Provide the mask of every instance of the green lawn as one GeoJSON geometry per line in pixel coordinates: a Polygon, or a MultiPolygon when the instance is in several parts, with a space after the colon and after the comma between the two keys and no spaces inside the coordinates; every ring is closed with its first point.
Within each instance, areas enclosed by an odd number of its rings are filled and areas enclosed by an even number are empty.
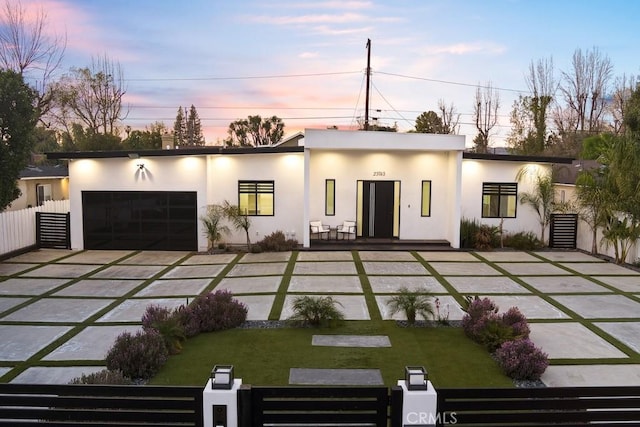
{"type": "Polygon", "coordinates": [[[200,335],[187,341],[181,354],[171,357],[166,365],[150,383],[160,385],[203,385],[215,364],[232,364],[235,368],[235,377],[243,379],[244,384],[273,386],[288,385],[289,368],[380,368],[386,386],[393,386],[403,375],[404,367],[408,365],[422,365],[426,367],[430,379],[436,387],[512,387],[512,381],[503,374],[485,349],[465,337],[461,328],[399,328],[394,321],[348,321],[334,328],[309,329],[305,328],[255,329],[236,329],[200,335]],[[313,334],[366,335],[388,335],[392,348],[362,348],[314,347],[311,343],[313,334]]]}

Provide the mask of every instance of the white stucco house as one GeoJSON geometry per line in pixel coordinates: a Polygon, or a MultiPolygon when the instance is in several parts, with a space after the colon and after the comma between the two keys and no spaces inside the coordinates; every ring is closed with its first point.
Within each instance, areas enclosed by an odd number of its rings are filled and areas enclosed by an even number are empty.
{"type": "MultiPolygon", "coordinates": [[[[459,247],[460,218],[476,218],[487,224],[497,225],[504,216],[507,231],[537,231],[538,223],[534,211],[517,204],[517,193],[531,190],[531,183],[515,181],[516,173],[524,166],[549,170],[554,163],[570,163],[570,159],[469,153],[464,151],[466,137],[455,135],[325,130],[307,129],[296,145],[253,148],[204,147],[193,149],[143,151],[51,153],[48,157],[69,160],[69,194],[71,210],[71,243],[73,249],[126,249],[207,250],[207,240],[199,218],[210,204],[219,204],[226,200],[246,210],[251,217],[251,240],[256,241],[278,230],[302,243],[305,248],[311,245],[309,221],[321,221],[333,228],[348,220],[356,223],[356,238],[428,241],[446,241],[454,248],[459,247]]],[[[244,243],[244,232],[235,232],[226,239],[228,243],[244,243]]]]}

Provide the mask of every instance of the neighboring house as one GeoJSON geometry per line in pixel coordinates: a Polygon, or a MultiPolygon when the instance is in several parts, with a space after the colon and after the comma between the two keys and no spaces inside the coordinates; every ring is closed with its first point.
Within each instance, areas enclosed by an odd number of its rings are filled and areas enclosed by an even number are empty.
{"type": "Polygon", "coordinates": [[[29,166],[21,171],[19,176],[18,187],[22,193],[20,197],[12,202],[7,211],[13,211],[42,205],[46,200],[63,200],[69,198],[69,175],[67,165],[39,165],[37,166],[29,166]]]}
{"type": "MultiPolygon", "coordinates": [[[[204,147],[187,150],[157,150],[141,152],[94,152],[50,153],[50,158],[69,160],[71,218],[71,243],[73,249],[125,249],[207,250],[207,239],[199,218],[210,204],[219,204],[226,200],[246,210],[251,217],[250,237],[254,242],[278,230],[310,247],[309,221],[317,220],[334,227],[349,219],[357,223],[357,237],[430,241],[446,240],[455,248],[459,247],[459,230],[461,217],[477,218],[486,223],[497,224],[506,216],[505,228],[510,231],[538,230],[537,219],[532,209],[517,206],[517,193],[531,190],[531,183],[514,181],[518,170],[525,166],[549,170],[553,163],[567,163],[566,159],[464,153],[465,137],[456,135],[322,130],[308,129],[295,145],[249,148],[204,147]]],[[[226,241],[233,243],[244,243],[244,232],[235,231],[226,241]]]]}

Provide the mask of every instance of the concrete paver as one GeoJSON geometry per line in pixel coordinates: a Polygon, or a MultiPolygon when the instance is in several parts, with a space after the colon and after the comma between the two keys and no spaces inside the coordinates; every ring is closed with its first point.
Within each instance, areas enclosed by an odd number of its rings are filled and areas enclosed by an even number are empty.
{"type": "Polygon", "coordinates": [[[173,264],[191,253],[188,252],[172,251],[143,251],[121,262],[123,264],[155,265],[168,265],[173,264]]]}
{"type": "Polygon", "coordinates": [[[285,271],[287,264],[282,262],[278,263],[263,263],[241,264],[236,264],[227,275],[227,277],[250,276],[273,275],[282,275],[285,271]]]}
{"type": "Polygon", "coordinates": [[[253,253],[248,253],[243,256],[242,257],[239,262],[242,263],[250,263],[273,262],[288,262],[292,254],[293,253],[286,251],[288,252],[275,252],[253,253]]]}
{"type": "Polygon", "coordinates": [[[526,276],[521,278],[522,281],[532,286],[539,291],[547,294],[562,293],[587,293],[610,292],[612,291],[585,278],[577,276],[526,276]]]}
{"type": "Polygon", "coordinates": [[[542,262],[544,261],[532,255],[525,252],[507,251],[494,251],[492,252],[475,252],[480,256],[485,259],[489,261],[496,262],[542,262]]]}
{"type": "Polygon", "coordinates": [[[32,264],[22,263],[14,263],[0,262],[0,276],[9,276],[14,275],[29,269],[39,266],[39,264],[31,263],[32,264]]]}
{"type": "Polygon", "coordinates": [[[189,265],[212,264],[227,264],[231,262],[236,258],[237,254],[196,254],[181,262],[181,265],[189,265]]]}
{"type": "Polygon", "coordinates": [[[606,341],[582,325],[576,322],[564,322],[562,323],[532,323],[529,325],[531,330],[530,339],[553,359],[563,358],[570,359],[626,358],[628,356],[606,341]]]}
{"type": "Polygon", "coordinates": [[[571,273],[561,268],[551,264],[543,263],[500,263],[496,265],[513,275],[570,275],[571,273]]]}
{"type": "Polygon", "coordinates": [[[372,386],[384,384],[381,373],[379,369],[328,369],[306,368],[290,368],[289,385],[332,385],[336,386],[345,385],[367,385],[372,386]]]}
{"type": "Polygon", "coordinates": [[[446,289],[439,283],[437,279],[431,276],[369,276],[368,279],[371,287],[374,293],[397,293],[401,287],[405,287],[411,291],[425,290],[431,293],[447,293],[446,289]]]}
{"type": "Polygon", "coordinates": [[[84,279],[65,287],[52,295],[54,296],[93,297],[109,297],[114,298],[123,296],[142,284],[144,280],[120,279],[84,279]]]}
{"type": "Polygon", "coordinates": [[[503,275],[499,271],[475,258],[477,262],[468,263],[464,262],[429,262],[430,266],[434,268],[439,274],[444,276],[453,275],[476,276],[496,276],[503,275]]]}
{"type": "Polygon", "coordinates": [[[596,364],[592,365],[553,365],[548,367],[541,379],[549,387],[579,387],[590,386],[601,387],[624,386],[637,386],[640,382],[640,365],[636,364],[615,365],[596,364]]]}
{"type": "Polygon", "coordinates": [[[525,315],[527,319],[567,319],[571,317],[539,296],[529,295],[487,295],[499,308],[501,313],[506,311],[512,307],[516,307],[525,315]]]}
{"type": "Polygon", "coordinates": [[[116,279],[147,279],[153,277],[165,268],[165,266],[157,266],[151,265],[147,266],[121,265],[112,265],[90,276],[93,278],[116,279]]]}
{"type": "Polygon", "coordinates": [[[274,293],[278,291],[280,284],[282,280],[282,276],[259,276],[255,277],[236,277],[230,278],[226,277],[220,281],[213,291],[223,290],[227,290],[235,294],[270,293],[268,292],[274,293]]]}
{"type": "Polygon", "coordinates": [[[4,297],[0,298],[0,313],[4,312],[12,308],[29,300],[29,298],[7,297],[4,297]]]}
{"type": "Polygon", "coordinates": [[[343,347],[371,348],[384,347],[390,347],[392,346],[388,336],[382,335],[313,335],[311,346],[318,346],[343,347]]]}
{"type": "Polygon", "coordinates": [[[640,314],[640,303],[632,300],[622,295],[554,295],[552,298],[575,312],[585,318],[637,318],[640,314]]]}
{"type": "Polygon", "coordinates": [[[596,322],[595,325],[617,339],[637,352],[640,353],[640,322],[596,322]]]}
{"type": "Polygon", "coordinates": [[[56,262],[60,263],[93,264],[106,264],[114,262],[133,253],[133,251],[127,250],[87,250],[85,251],[81,251],[73,255],[56,262]]]}
{"type": "Polygon", "coordinates": [[[294,268],[293,274],[296,275],[316,274],[327,275],[352,275],[357,274],[356,266],[353,262],[339,261],[328,261],[324,262],[297,262],[294,268]]]}
{"type": "Polygon", "coordinates": [[[445,276],[445,279],[459,292],[465,294],[505,293],[529,293],[531,292],[519,284],[509,277],[501,276],[492,277],[456,276],[445,276]]]}
{"type": "Polygon", "coordinates": [[[227,265],[221,264],[217,264],[215,265],[198,265],[176,266],[161,277],[165,279],[174,278],[182,279],[183,278],[212,278],[218,275],[227,265]]]}
{"type": "Polygon", "coordinates": [[[59,259],[67,256],[73,253],[72,251],[64,250],[41,249],[33,251],[8,259],[7,262],[34,263],[44,263],[59,259]]]}
{"type": "Polygon", "coordinates": [[[640,276],[639,272],[617,265],[610,263],[563,263],[560,265],[582,274],[595,275],[635,275],[640,276]]]}
{"type": "Polygon", "coordinates": [[[115,300],[108,299],[82,299],[82,300],[66,298],[44,298],[26,306],[0,319],[4,321],[41,322],[82,322],[94,314],[105,308],[115,300]]]}
{"type": "Polygon", "coordinates": [[[288,292],[297,292],[304,293],[308,292],[319,293],[363,293],[359,278],[356,276],[293,276],[290,281],[288,292]]]}
{"type": "Polygon", "coordinates": [[[11,383],[22,384],[66,384],[75,378],[101,371],[106,368],[103,366],[78,366],[76,367],[32,367],[27,369],[11,381],[11,383]]]}
{"type": "Polygon", "coordinates": [[[164,297],[169,296],[197,296],[208,286],[211,280],[207,278],[201,278],[199,279],[183,279],[157,280],[148,285],[137,293],[136,293],[135,297],[156,297],[160,296],[164,297]]]}
{"type": "Polygon", "coordinates": [[[86,328],[59,347],[44,357],[43,360],[59,361],[66,360],[104,360],[109,350],[117,337],[124,332],[134,333],[142,328],[139,326],[127,325],[125,326],[91,326],[86,328]]]}
{"type": "Polygon", "coordinates": [[[21,325],[0,325],[0,340],[3,344],[0,348],[0,361],[23,361],[28,359],[36,353],[72,329],[70,326],[43,326],[21,325]]]}
{"type": "Polygon", "coordinates": [[[240,295],[234,298],[245,304],[248,308],[247,320],[264,320],[268,319],[273,303],[275,299],[275,295],[240,295]]]}
{"type": "Polygon", "coordinates": [[[29,278],[10,278],[0,283],[0,295],[40,295],[50,291],[67,283],[71,280],[69,279],[57,279],[53,278],[49,279],[29,278]]]}
{"type": "Polygon", "coordinates": [[[347,251],[306,251],[298,253],[297,261],[353,261],[353,256],[351,252],[347,251]]]}
{"type": "Polygon", "coordinates": [[[410,252],[392,251],[360,251],[359,256],[362,261],[416,261],[416,259],[410,252]]]}
{"type": "Polygon", "coordinates": [[[535,254],[542,257],[550,261],[563,262],[580,262],[601,263],[605,261],[594,256],[580,252],[574,251],[539,251],[535,254]]]}
{"type": "Polygon", "coordinates": [[[85,264],[48,264],[30,271],[26,272],[21,275],[23,277],[40,277],[63,278],[77,278],[85,275],[103,266],[100,265],[85,264]]]}
{"type": "Polygon", "coordinates": [[[637,293],[640,292],[640,276],[597,276],[596,279],[604,283],[612,286],[622,291],[627,292],[633,292],[637,293]]]}
{"type": "Polygon", "coordinates": [[[466,252],[452,251],[430,251],[428,252],[418,252],[418,255],[425,260],[429,262],[445,261],[460,262],[476,262],[480,260],[470,253],[466,252]]]}
{"type": "Polygon", "coordinates": [[[429,271],[419,262],[406,262],[402,261],[396,262],[383,262],[367,261],[363,263],[365,272],[369,275],[428,275],[429,271]]]}
{"type": "Polygon", "coordinates": [[[157,298],[155,299],[130,299],[125,301],[101,317],[97,321],[98,323],[107,322],[140,322],[143,315],[149,305],[153,304],[163,306],[172,309],[176,308],[183,304],[187,304],[185,298],[157,298]]]}

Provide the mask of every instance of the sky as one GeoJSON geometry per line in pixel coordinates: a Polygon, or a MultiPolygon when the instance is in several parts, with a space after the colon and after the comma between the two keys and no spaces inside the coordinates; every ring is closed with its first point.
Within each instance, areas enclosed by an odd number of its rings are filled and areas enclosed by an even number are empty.
{"type": "Polygon", "coordinates": [[[285,122],[285,136],[309,128],[357,129],[365,114],[366,40],[371,39],[371,86],[370,116],[386,127],[396,125],[401,132],[411,131],[420,112],[437,109],[439,99],[454,106],[460,115],[460,133],[466,135],[469,146],[476,133],[472,116],[476,85],[493,84],[500,96],[500,123],[491,139],[492,146],[504,146],[509,130],[509,112],[518,94],[527,94],[525,78],[530,62],[552,57],[557,80],[570,69],[572,55],[578,48],[584,51],[595,48],[610,58],[615,75],[640,75],[640,34],[637,30],[640,1],[618,0],[321,0],[311,1],[285,0],[21,0],[27,11],[43,10],[47,14],[50,34],[66,35],[67,45],[59,73],[65,73],[72,67],[87,67],[93,58],[106,55],[121,65],[127,90],[124,100],[129,112],[123,124],[139,130],[158,120],[172,129],[178,108],[194,105],[200,115],[207,144],[216,144],[226,138],[230,122],[252,115],[277,116],[285,122]]]}

